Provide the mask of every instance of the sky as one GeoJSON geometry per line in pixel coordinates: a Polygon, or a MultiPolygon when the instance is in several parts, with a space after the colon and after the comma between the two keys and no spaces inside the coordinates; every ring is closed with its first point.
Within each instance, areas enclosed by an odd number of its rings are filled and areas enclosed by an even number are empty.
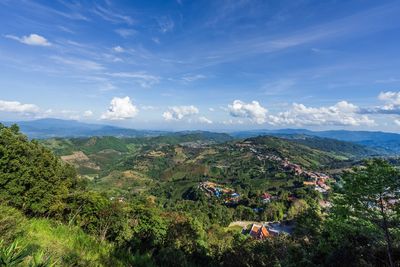
{"type": "Polygon", "coordinates": [[[400,1],[349,0],[281,0],[229,0],[191,1],[187,0],[161,1],[70,1],[66,0],[40,1],[0,0],[0,121],[14,121],[50,118],[69,119],[141,129],[182,130],[235,130],[287,128],[369,130],[400,132],[400,15],[400,1]]]}

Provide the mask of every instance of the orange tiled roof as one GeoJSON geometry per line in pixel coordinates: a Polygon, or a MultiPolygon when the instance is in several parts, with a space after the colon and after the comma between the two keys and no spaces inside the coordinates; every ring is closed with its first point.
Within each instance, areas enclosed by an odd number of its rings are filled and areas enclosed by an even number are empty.
{"type": "Polygon", "coordinates": [[[267,228],[263,226],[261,229],[262,237],[261,238],[269,236],[269,233],[267,229],[265,229],[267,228]]]}

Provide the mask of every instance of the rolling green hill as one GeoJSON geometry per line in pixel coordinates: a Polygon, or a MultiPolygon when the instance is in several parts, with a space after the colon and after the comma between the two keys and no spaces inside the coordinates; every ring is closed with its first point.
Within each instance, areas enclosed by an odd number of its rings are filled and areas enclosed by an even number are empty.
{"type": "Polygon", "coordinates": [[[93,181],[89,186],[95,190],[109,191],[110,195],[121,195],[137,194],[147,191],[159,196],[177,199],[181,199],[184,194],[201,181],[209,179],[226,184],[233,185],[239,192],[245,188],[259,187],[266,189],[274,187],[281,188],[292,187],[297,178],[289,171],[284,170],[280,161],[269,159],[277,156],[281,161],[286,159],[293,163],[298,164],[307,170],[327,170],[333,165],[370,155],[372,151],[359,145],[335,140],[304,136],[279,138],[270,136],[263,136],[241,140],[233,140],[229,135],[216,133],[202,132],[183,132],[172,135],[138,138],[94,137],[89,138],[51,139],[40,141],[46,146],[62,157],[66,161],[74,165],[80,174],[93,181]]]}

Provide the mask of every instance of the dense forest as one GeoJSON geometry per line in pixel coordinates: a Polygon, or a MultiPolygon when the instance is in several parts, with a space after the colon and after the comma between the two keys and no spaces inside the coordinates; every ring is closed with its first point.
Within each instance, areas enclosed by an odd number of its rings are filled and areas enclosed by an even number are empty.
{"type": "Polygon", "coordinates": [[[17,125],[0,126],[0,266],[400,266],[400,172],[395,166],[381,158],[372,158],[374,152],[346,142],[311,142],[308,138],[300,141],[271,137],[260,137],[238,140],[219,134],[132,138],[99,137],[66,139],[30,140],[20,132],[17,125]],[[272,221],[290,224],[294,228],[290,234],[281,234],[262,239],[252,238],[239,226],[231,226],[235,221],[272,221]],[[239,200],[228,200],[208,195],[201,185],[215,184],[240,196],[239,200]],[[306,185],[310,175],[321,175],[321,171],[330,175],[326,187],[329,191],[318,191],[306,185]],[[263,202],[259,197],[267,191],[273,201],[263,202]]]}

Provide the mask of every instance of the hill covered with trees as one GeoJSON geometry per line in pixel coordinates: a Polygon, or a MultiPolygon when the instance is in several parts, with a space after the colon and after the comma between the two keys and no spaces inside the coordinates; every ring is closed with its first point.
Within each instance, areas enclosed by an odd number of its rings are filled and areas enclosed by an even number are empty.
{"type": "Polygon", "coordinates": [[[0,266],[152,266],[395,266],[400,260],[399,237],[399,171],[390,164],[379,159],[365,161],[359,167],[360,150],[354,155],[324,146],[273,137],[260,137],[238,140],[217,134],[182,134],[167,137],[139,138],[96,137],[72,139],[51,139],[39,142],[30,140],[20,132],[17,126],[7,127],[0,125],[0,240],[0,266]],[[283,233],[260,239],[251,237],[241,225],[246,222],[275,222],[291,229],[287,234],[283,233]],[[347,167],[339,172],[336,166],[340,165],[347,167]]]}

